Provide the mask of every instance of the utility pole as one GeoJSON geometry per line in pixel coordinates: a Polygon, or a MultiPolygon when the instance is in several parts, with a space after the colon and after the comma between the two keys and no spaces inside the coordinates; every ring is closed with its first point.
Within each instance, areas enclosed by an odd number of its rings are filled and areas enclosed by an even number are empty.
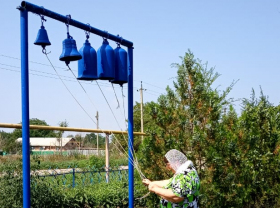
{"type": "MultiPolygon", "coordinates": [[[[140,91],[140,102],[141,116],[141,131],[143,134],[143,91],[146,91],[146,89],[143,89],[142,84],[142,80],[141,83],[141,88],[138,90],[136,91],[140,91]]],[[[142,143],[143,141],[143,135],[141,136],[142,138],[142,143]]]]}
{"type": "MultiPolygon", "coordinates": [[[[99,135],[97,132],[97,154],[99,157],[99,135]]],[[[96,122],[97,125],[97,129],[99,129],[99,115],[97,110],[96,116],[97,124],[96,122]]]]}

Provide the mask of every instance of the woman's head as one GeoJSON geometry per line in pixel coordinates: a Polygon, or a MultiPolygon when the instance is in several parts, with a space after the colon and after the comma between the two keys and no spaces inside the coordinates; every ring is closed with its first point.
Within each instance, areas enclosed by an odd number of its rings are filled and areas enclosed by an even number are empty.
{"type": "Polygon", "coordinates": [[[187,162],[187,157],[181,152],[175,149],[173,149],[169,151],[165,154],[164,161],[166,162],[167,166],[167,168],[171,168],[175,173],[179,167],[186,162],[187,162]]]}

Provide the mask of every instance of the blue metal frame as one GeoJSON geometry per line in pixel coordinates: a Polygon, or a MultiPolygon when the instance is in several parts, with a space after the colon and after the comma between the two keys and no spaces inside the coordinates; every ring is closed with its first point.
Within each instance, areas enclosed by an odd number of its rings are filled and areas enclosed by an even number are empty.
{"type": "MultiPolygon", "coordinates": [[[[98,29],[72,19],[69,20],[67,17],[30,3],[23,0],[19,8],[21,16],[21,52],[22,86],[22,134],[23,142],[22,140],[23,163],[23,208],[30,208],[30,161],[29,138],[29,91],[28,68],[28,12],[32,12],[34,13],[43,15],[59,21],[65,23],[69,21],[69,25],[76,27],[81,29],[117,42],[124,46],[128,47],[128,124],[129,146],[129,153],[128,151],[129,158],[133,158],[133,89],[133,43],[118,36],[113,35],[105,31],[102,31],[98,29]]],[[[133,161],[129,160],[129,208],[134,208],[134,176],[133,161]]]]}
{"type": "MultiPolygon", "coordinates": [[[[128,158],[133,158],[133,110],[133,48],[131,47],[129,48],[128,49],[128,134],[129,138],[128,143],[128,158]]],[[[129,207],[133,208],[134,196],[134,169],[133,164],[130,159],[129,162],[129,207]]]]}
{"type": "Polygon", "coordinates": [[[20,11],[21,34],[21,77],[22,99],[22,149],[23,171],[23,207],[30,207],[30,164],[29,133],[29,85],[28,62],[28,13],[25,9],[20,11]]]}

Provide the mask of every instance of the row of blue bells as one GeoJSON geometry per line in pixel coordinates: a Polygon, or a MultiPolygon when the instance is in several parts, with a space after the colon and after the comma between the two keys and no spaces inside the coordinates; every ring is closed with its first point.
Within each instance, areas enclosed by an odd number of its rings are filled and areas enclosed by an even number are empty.
{"type": "MultiPolygon", "coordinates": [[[[85,42],[83,46],[78,52],[76,42],[67,32],[67,38],[63,42],[63,50],[61,55],[59,59],[64,62],[68,65],[72,61],[78,61],[78,75],[77,79],[82,80],[108,80],[112,83],[119,84],[121,85],[127,83],[127,52],[119,46],[114,50],[108,43],[107,39],[104,39],[102,45],[96,53],[95,49],[89,43],[88,38],[85,42]]],[[[46,46],[51,45],[46,31],[43,25],[39,31],[35,42],[33,43],[36,45],[41,45],[43,48],[43,53],[46,46]]]]}

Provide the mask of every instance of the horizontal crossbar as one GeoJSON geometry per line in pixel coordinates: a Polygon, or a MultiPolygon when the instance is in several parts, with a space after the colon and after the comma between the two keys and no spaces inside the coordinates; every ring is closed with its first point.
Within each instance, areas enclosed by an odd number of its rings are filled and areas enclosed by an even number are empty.
{"type": "Polygon", "coordinates": [[[129,41],[122,38],[123,37],[113,35],[107,32],[108,31],[103,31],[93,27],[87,24],[85,24],[73,19],[70,19],[66,16],[57,13],[47,9],[46,8],[35,5],[26,1],[22,1],[21,3],[21,7],[17,8],[20,9],[24,9],[30,12],[46,16],[61,22],[66,23],[73,26],[92,33],[97,35],[114,41],[117,42],[122,45],[128,47],[133,47],[133,43],[129,41]]]}

